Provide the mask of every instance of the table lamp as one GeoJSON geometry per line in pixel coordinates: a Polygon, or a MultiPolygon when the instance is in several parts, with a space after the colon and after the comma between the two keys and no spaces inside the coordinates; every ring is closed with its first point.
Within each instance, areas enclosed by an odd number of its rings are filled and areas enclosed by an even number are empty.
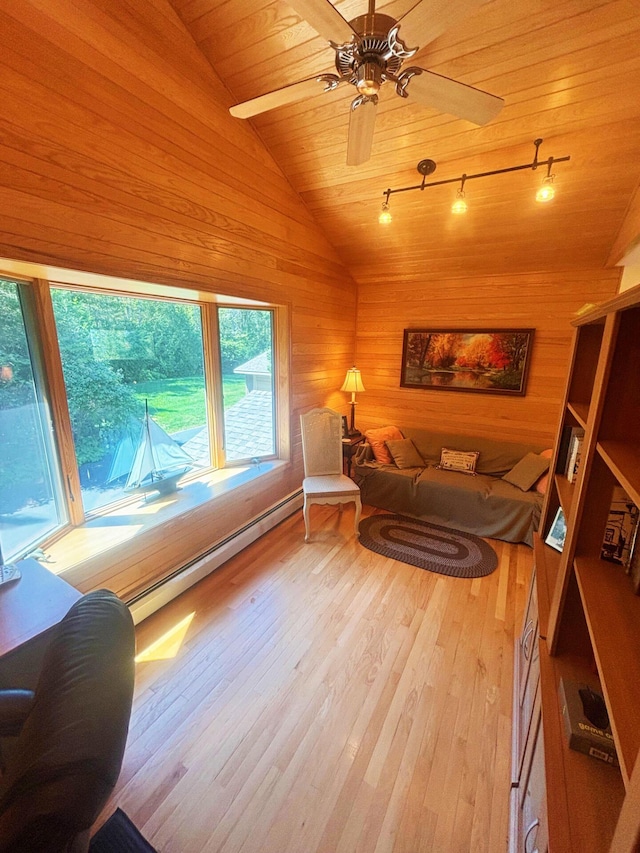
{"type": "Polygon", "coordinates": [[[366,391],[362,382],[360,370],[354,366],[347,371],[345,380],[340,390],[346,392],[351,392],[351,414],[349,436],[356,436],[362,434],[355,427],[355,411],[356,401],[355,396],[356,392],[361,392],[366,391]]]}

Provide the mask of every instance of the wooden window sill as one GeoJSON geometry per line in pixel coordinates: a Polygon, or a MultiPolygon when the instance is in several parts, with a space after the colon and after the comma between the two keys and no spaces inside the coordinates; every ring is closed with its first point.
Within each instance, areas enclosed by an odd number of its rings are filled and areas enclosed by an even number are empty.
{"type": "Polygon", "coordinates": [[[41,560],[53,574],[63,574],[68,570],[106,554],[110,550],[130,543],[141,534],[184,516],[187,522],[190,513],[208,503],[231,495],[234,490],[277,472],[281,472],[288,463],[281,460],[270,460],[254,464],[215,470],[182,483],[176,492],[168,495],[150,495],[146,501],[143,495],[137,500],[123,504],[70,530],[44,549],[47,558],[41,560]]]}

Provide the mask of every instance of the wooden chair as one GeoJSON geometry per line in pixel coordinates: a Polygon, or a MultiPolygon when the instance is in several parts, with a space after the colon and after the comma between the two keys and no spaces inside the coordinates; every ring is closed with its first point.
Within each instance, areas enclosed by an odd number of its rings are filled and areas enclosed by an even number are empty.
{"type": "Polygon", "coordinates": [[[340,414],[328,408],[316,408],[300,416],[305,476],[303,482],[305,534],[305,542],[310,540],[309,507],[313,504],[338,504],[341,512],[343,503],[355,502],[355,535],[359,536],[358,526],[361,512],[360,488],[348,477],[343,474],[342,436],[341,431],[342,419],[340,414]]]}

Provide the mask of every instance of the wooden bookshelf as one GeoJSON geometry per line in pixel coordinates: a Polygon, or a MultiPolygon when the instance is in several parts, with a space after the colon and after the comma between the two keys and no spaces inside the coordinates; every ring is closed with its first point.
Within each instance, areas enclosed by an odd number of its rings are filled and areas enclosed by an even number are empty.
{"type": "Polygon", "coordinates": [[[634,853],[640,850],[640,709],[640,601],[623,566],[600,558],[613,492],[619,485],[640,508],[640,286],[576,319],[569,377],[560,417],[547,492],[534,556],[540,613],[540,685],[549,851],[556,853],[634,853]],[[557,688],[562,677],[601,685],[621,768],[616,768],[568,748],[557,688]],[[567,483],[558,447],[565,428],[578,426],[585,430],[580,469],[574,484],[567,483]],[[565,512],[567,531],[562,554],[543,544],[559,506],[565,512]]]}

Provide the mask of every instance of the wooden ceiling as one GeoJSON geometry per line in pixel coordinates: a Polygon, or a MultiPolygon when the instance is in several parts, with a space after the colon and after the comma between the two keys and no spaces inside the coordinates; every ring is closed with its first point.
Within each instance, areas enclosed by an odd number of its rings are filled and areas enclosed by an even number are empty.
{"type": "MultiPolygon", "coordinates": [[[[358,167],[345,166],[349,105],[355,90],[347,86],[251,119],[256,131],[356,279],[369,282],[434,277],[601,267],[607,264],[640,178],[640,1],[636,0],[493,0],[481,6],[417,54],[410,62],[503,97],[506,105],[498,117],[482,128],[396,97],[391,83],[382,88],[370,162],[358,167]],[[438,163],[433,180],[492,170],[532,161],[535,137],[543,137],[540,158],[571,156],[570,162],[554,166],[556,199],[544,206],[533,199],[545,172],[522,171],[467,183],[468,214],[458,217],[451,213],[455,184],[391,196],[392,224],[382,227],[376,222],[385,189],[419,184],[416,164],[429,157],[438,163]]],[[[240,102],[320,72],[333,71],[333,51],[290,6],[278,0],[170,0],[198,45],[230,92],[230,103],[240,102]]],[[[415,4],[415,0],[380,1],[377,11],[399,18],[415,4]]],[[[367,0],[346,0],[334,4],[348,20],[367,11],[367,0]]],[[[425,14],[439,0],[424,0],[425,14]]]]}

